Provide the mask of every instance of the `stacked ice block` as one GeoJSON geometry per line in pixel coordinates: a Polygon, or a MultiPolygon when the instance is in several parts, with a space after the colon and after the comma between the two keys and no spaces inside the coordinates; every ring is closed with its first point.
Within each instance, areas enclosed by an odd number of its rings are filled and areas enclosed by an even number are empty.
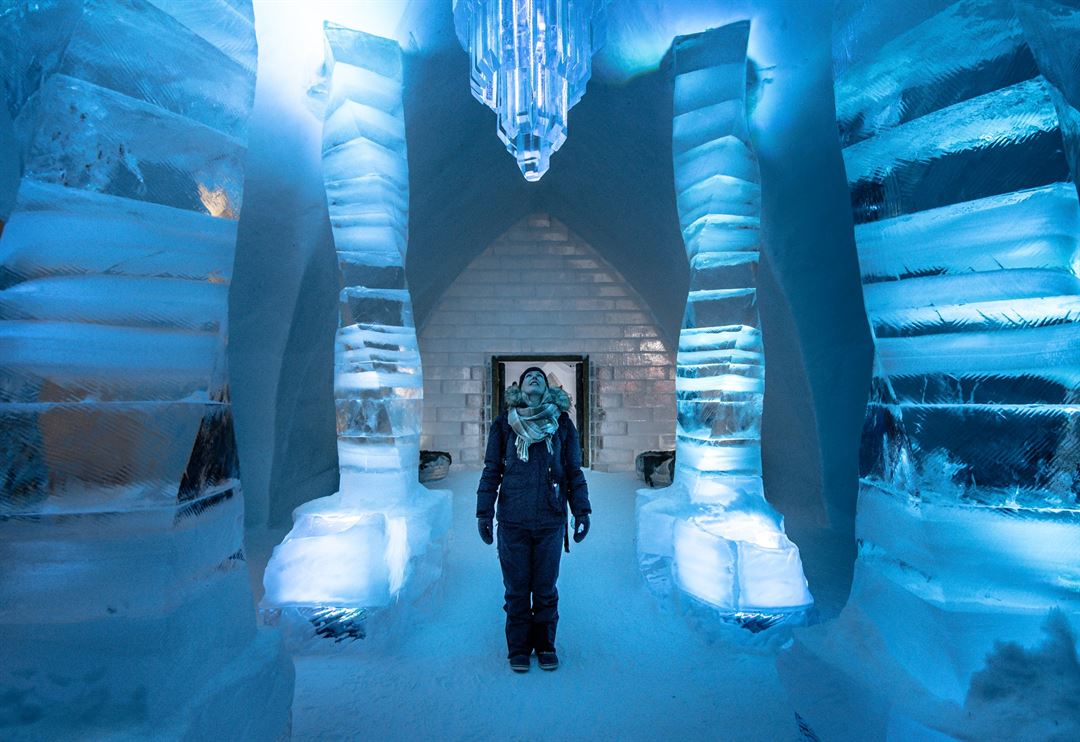
{"type": "Polygon", "coordinates": [[[649,586],[662,596],[675,595],[704,615],[758,631],[785,620],[801,620],[812,605],[797,548],[785,535],[781,516],[765,501],[762,484],[760,434],[764,385],[764,355],[756,301],[760,208],[759,172],[748,134],[746,102],[748,21],[674,41],[675,88],[673,143],[677,200],[683,236],[691,268],[691,282],[677,356],[677,462],[674,484],[663,490],[640,490],[638,498],[638,559],[649,586]]]}
{"type": "Polygon", "coordinates": [[[261,609],[265,620],[282,625],[294,644],[320,637],[341,641],[364,637],[373,610],[418,597],[439,577],[450,514],[449,492],[428,490],[418,483],[422,395],[421,366],[404,266],[407,243],[408,173],[402,99],[402,55],[396,42],[327,23],[327,91],[323,139],[323,172],[328,206],[342,279],[339,326],[336,342],[335,381],[340,479],[339,492],[296,508],[293,529],[274,552],[265,575],[266,594],[261,609]]]}
{"type": "MultiPolygon", "coordinates": [[[[1080,257],[1080,213],[1075,185],[1077,136],[1075,33],[1080,14],[1057,3],[970,1],[938,4],[927,17],[911,16],[895,1],[875,7],[844,2],[837,58],[836,99],[843,151],[852,197],[865,302],[876,346],[873,386],[862,442],[862,476],[856,529],[860,545],[851,600],[835,626],[804,636],[789,667],[801,698],[797,705],[810,727],[824,738],[853,734],[862,738],[901,738],[915,731],[982,737],[980,715],[971,711],[973,680],[1005,641],[1035,646],[1051,609],[1063,609],[1075,627],[1080,616],[1080,257]],[[830,712],[840,702],[873,709],[859,729],[847,728],[830,712]],[[830,694],[805,678],[834,674],[830,694]]],[[[1040,736],[1020,725],[1009,731],[1020,739],[1040,736]]]]}
{"type": "Polygon", "coordinates": [[[274,738],[287,730],[293,671],[275,633],[257,630],[242,546],[243,509],[226,373],[227,300],[242,193],[247,119],[252,106],[256,47],[250,3],[208,2],[196,14],[174,15],[185,3],[88,0],[6,3],[0,14],[0,67],[21,150],[22,175],[15,205],[0,242],[0,559],[0,738],[36,739],[72,736],[204,738],[212,732],[237,739],[274,738]]]}

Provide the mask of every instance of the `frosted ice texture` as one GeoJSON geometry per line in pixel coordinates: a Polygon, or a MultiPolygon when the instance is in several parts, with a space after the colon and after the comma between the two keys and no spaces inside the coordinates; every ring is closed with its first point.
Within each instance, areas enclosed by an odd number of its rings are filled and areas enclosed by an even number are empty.
{"type": "MultiPolygon", "coordinates": [[[[246,127],[254,92],[255,37],[248,3],[237,3],[242,18],[209,40],[167,12],[142,0],[8,2],[0,12],[0,68],[21,151],[22,174],[15,205],[0,241],[0,558],[0,738],[71,736],[68,725],[101,727],[103,734],[202,736],[211,732],[276,736],[285,729],[291,695],[291,668],[274,634],[256,631],[242,546],[242,502],[226,374],[227,300],[242,193],[246,127]],[[238,704],[259,718],[253,726],[236,714],[238,704]]],[[[213,29],[216,5],[203,5],[203,26],[213,29]]]]}
{"type": "Polygon", "coordinates": [[[1077,136],[1075,31],[1080,14],[1057,3],[967,0],[938,6],[930,16],[914,24],[900,3],[842,3],[842,14],[854,20],[840,40],[836,98],[866,304],[876,349],[872,390],[861,448],[862,475],[857,524],[860,547],[851,599],[833,635],[806,638],[805,648],[847,677],[853,704],[882,692],[909,697],[892,713],[926,721],[928,703],[914,697],[963,702],[972,674],[982,667],[996,640],[1035,644],[1048,609],[1063,608],[1076,627],[1080,610],[1080,247],[1080,206],[1075,185],[1077,136]],[[875,665],[879,688],[858,681],[875,665]],[[877,45],[867,41],[874,20],[883,26],[877,45]],[[860,640],[872,631],[879,640],[872,645],[860,640]]]}
{"type": "Polygon", "coordinates": [[[781,517],[765,500],[762,486],[760,434],[765,366],[756,300],[757,269],[759,256],[760,188],[757,162],[748,138],[746,106],[748,21],[697,35],[677,38],[674,46],[675,84],[673,143],[677,200],[683,236],[691,268],[691,281],[677,358],[677,460],[674,484],[663,490],[640,490],[638,502],[638,559],[648,583],[659,594],[681,593],[725,619],[757,630],[783,620],[803,619],[813,600],[807,588],[797,547],[785,536],[781,517]]]}
{"type": "Polygon", "coordinates": [[[972,58],[970,69],[958,70],[952,59],[936,76],[931,55],[914,75],[925,87],[910,93],[900,65],[882,63],[866,65],[900,92],[875,100],[852,90],[853,78],[874,88],[877,79],[858,67],[837,81],[845,160],[851,185],[866,306],[876,343],[875,385],[864,438],[865,476],[875,487],[928,500],[1024,508],[1077,507],[1077,462],[1080,458],[1076,402],[1080,378],[1080,279],[1077,274],[1080,215],[1061,123],[1077,114],[1044,77],[1009,3],[969,2],[956,4],[883,46],[881,56],[891,59],[960,20],[995,34],[994,58],[972,58]],[[882,119],[885,108],[895,117],[869,131],[866,121],[882,119]],[[907,100],[933,100],[911,115],[907,100]],[[846,103],[851,95],[863,104],[855,110],[846,103]]]}
{"type": "Polygon", "coordinates": [[[395,42],[329,23],[325,25],[328,81],[323,134],[323,172],[327,201],[342,280],[335,350],[335,388],[340,476],[339,492],[296,508],[293,529],[275,551],[265,573],[266,594],[261,607],[265,620],[283,625],[293,641],[300,642],[316,634],[341,640],[363,636],[368,612],[421,594],[440,575],[445,537],[449,527],[449,492],[424,489],[418,481],[422,396],[421,365],[404,267],[407,243],[408,173],[402,99],[402,52],[395,42]]]}

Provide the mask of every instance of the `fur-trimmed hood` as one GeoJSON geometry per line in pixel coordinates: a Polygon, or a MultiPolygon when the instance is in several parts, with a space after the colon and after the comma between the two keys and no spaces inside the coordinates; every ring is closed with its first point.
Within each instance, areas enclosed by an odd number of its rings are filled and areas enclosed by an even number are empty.
{"type": "MultiPolygon", "coordinates": [[[[567,412],[571,404],[569,396],[561,387],[549,387],[545,395],[545,401],[549,400],[562,412],[567,412]]],[[[505,394],[506,403],[508,408],[523,407],[527,407],[528,403],[523,392],[516,383],[506,389],[505,394]]]]}

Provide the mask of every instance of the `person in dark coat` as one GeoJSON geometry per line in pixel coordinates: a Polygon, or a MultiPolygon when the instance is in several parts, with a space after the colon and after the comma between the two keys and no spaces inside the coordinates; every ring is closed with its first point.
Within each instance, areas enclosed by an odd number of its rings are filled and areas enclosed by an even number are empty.
{"type": "Polygon", "coordinates": [[[574,541],[580,543],[589,532],[591,508],[586,481],[581,469],[581,452],[578,432],[568,416],[569,398],[561,388],[548,386],[546,375],[540,368],[530,367],[521,374],[518,384],[507,389],[508,410],[493,422],[487,444],[484,468],[477,491],[477,512],[479,534],[486,544],[494,543],[493,518],[498,518],[498,551],[505,589],[506,635],[510,667],[517,672],[528,672],[531,655],[535,650],[540,668],[553,671],[558,665],[555,643],[558,614],[557,580],[562,547],[570,548],[567,533],[567,505],[574,517],[574,541]]]}

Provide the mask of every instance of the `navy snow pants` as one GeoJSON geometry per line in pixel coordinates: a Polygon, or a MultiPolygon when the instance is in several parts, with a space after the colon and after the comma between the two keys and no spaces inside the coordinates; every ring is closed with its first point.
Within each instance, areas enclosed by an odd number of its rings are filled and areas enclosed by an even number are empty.
{"type": "Polygon", "coordinates": [[[529,656],[533,650],[539,652],[554,651],[558,614],[558,593],[556,588],[564,537],[565,525],[535,529],[499,523],[498,528],[498,551],[505,589],[506,634],[509,658],[520,655],[529,656]]]}

